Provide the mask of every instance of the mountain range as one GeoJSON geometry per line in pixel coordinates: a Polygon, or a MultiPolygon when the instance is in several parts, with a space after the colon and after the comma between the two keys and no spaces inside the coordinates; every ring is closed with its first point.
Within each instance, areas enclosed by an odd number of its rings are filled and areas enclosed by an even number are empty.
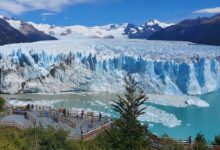
{"type": "Polygon", "coordinates": [[[184,20],[177,24],[160,22],[159,20],[150,20],[139,26],[131,23],[117,24],[112,24],[101,26],[96,26],[90,27],[78,25],[68,26],[59,26],[44,24],[38,24],[31,22],[26,22],[19,20],[2,16],[0,16],[0,45],[15,43],[33,42],[37,41],[48,40],[64,39],[68,38],[70,39],[86,37],[89,38],[118,38],[122,39],[126,38],[133,39],[161,40],[178,41],[187,41],[195,43],[207,44],[212,45],[220,45],[220,14],[209,18],[205,17],[194,19],[190,19],[184,20]]]}
{"type": "Polygon", "coordinates": [[[160,30],[153,34],[147,39],[152,40],[160,40],[179,41],[188,41],[192,42],[197,43],[212,45],[220,45],[220,14],[219,14],[209,18],[208,17],[204,17],[195,19],[190,19],[184,20],[179,23],[160,30]]]}
{"type": "Polygon", "coordinates": [[[2,45],[16,43],[32,42],[46,40],[56,40],[56,38],[52,36],[48,35],[43,32],[38,30],[30,24],[26,23],[27,22],[20,21],[2,16],[0,18],[0,45],[2,45]]]}
{"type": "Polygon", "coordinates": [[[136,26],[136,25],[130,23],[118,24],[110,24],[103,26],[98,26],[88,27],[79,25],[69,26],[53,26],[45,24],[37,24],[30,22],[28,23],[32,25],[37,29],[44,32],[45,33],[58,38],[58,39],[67,38],[72,38],[81,36],[85,37],[96,38],[129,38],[142,39],[146,39],[154,33],[159,30],[174,24],[169,24],[163,23],[157,20],[151,20],[140,26],[136,26]]]}
{"type": "Polygon", "coordinates": [[[51,40],[71,38],[85,37],[92,38],[125,38],[146,39],[154,33],[159,30],[160,30],[173,24],[169,24],[163,23],[157,20],[151,20],[140,26],[135,25],[130,23],[118,24],[111,24],[103,26],[98,26],[88,27],[79,25],[69,26],[59,26],[44,24],[38,24],[31,22],[26,22],[19,20],[3,16],[0,16],[0,45],[15,43],[36,42],[34,41],[51,40]]]}

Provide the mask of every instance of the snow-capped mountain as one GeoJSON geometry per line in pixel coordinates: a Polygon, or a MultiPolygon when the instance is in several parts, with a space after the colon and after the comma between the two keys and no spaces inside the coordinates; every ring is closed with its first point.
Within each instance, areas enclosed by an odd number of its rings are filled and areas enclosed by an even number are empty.
{"type": "Polygon", "coordinates": [[[157,20],[151,20],[140,26],[136,26],[136,25],[130,23],[118,24],[110,24],[102,26],[97,26],[89,27],[80,25],[66,26],[59,26],[44,24],[38,24],[31,22],[26,22],[19,20],[2,16],[0,16],[0,18],[4,20],[10,24],[10,26],[17,30],[29,38],[30,38],[30,41],[35,41],[47,39],[53,39],[52,36],[57,38],[60,39],[84,37],[95,38],[127,38],[146,39],[155,32],[163,28],[165,28],[174,24],[169,24],[163,23],[157,20]]]}
{"type": "Polygon", "coordinates": [[[214,45],[220,45],[220,13],[216,15],[211,17],[201,17],[194,19],[188,19],[184,20],[177,24],[163,29],[156,32],[151,36],[148,38],[151,40],[162,40],[181,41],[188,41],[198,43],[214,45]]]}
{"type": "Polygon", "coordinates": [[[15,43],[24,42],[27,40],[25,36],[20,32],[15,29],[8,24],[8,22],[4,21],[6,20],[0,19],[0,45],[15,43]]]}
{"type": "Polygon", "coordinates": [[[2,16],[0,16],[0,20],[1,24],[0,29],[1,27],[0,45],[15,43],[28,42],[32,42],[44,40],[56,40],[56,38],[55,38],[40,31],[39,31],[31,25],[27,23],[22,21],[9,18],[2,16]]]}
{"type": "Polygon", "coordinates": [[[154,33],[164,28],[174,25],[173,23],[167,24],[168,23],[163,23],[157,20],[151,20],[142,25],[138,27],[133,24],[128,24],[125,30],[124,30],[125,32],[125,36],[126,34],[129,38],[134,39],[147,39],[154,33]]]}
{"type": "Polygon", "coordinates": [[[44,32],[45,33],[56,37],[60,39],[65,38],[72,38],[81,36],[93,38],[129,38],[146,39],[153,33],[161,29],[169,26],[174,24],[168,24],[160,22],[157,20],[152,20],[148,22],[147,22],[143,25],[139,27],[133,24],[128,23],[120,24],[111,24],[103,26],[99,26],[89,27],[77,25],[71,26],[53,26],[45,24],[36,24],[32,22],[28,22],[32,25],[39,30],[44,32]]]}
{"type": "Polygon", "coordinates": [[[154,27],[152,26],[158,26],[162,28],[164,28],[174,25],[174,23],[168,23],[160,22],[159,20],[155,19],[156,20],[151,20],[145,23],[145,27],[146,26],[152,27],[150,26],[154,27]]]}
{"type": "Polygon", "coordinates": [[[41,31],[42,31],[47,34],[54,36],[60,39],[67,38],[83,37],[98,38],[124,38],[123,32],[126,27],[127,24],[118,25],[116,24],[111,24],[103,26],[99,26],[89,27],[79,25],[69,26],[56,26],[44,24],[36,24],[32,22],[28,22],[31,24],[36,28],[41,31]]]}

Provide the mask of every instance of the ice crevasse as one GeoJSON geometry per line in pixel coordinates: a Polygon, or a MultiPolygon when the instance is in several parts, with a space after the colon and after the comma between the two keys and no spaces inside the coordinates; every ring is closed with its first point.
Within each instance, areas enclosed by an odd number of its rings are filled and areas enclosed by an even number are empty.
{"type": "Polygon", "coordinates": [[[157,41],[127,40],[87,39],[85,40],[63,41],[51,41],[22,44],[16,44],[1,46],[0,51],[1,91],[6,93],[37,92],[48,92],[52,93],[68,91],[93,91],[98,92],[102,91],[111,92],[119,92],[123,91],[123,83],[122,78],[125,71],[134,75],[141,84],[142,88],[148,93],[167,94],[199,94],[217,91],[220,87],[220,47],[214,46],[196,45],[185,42],[165,42],[157,41]]]}

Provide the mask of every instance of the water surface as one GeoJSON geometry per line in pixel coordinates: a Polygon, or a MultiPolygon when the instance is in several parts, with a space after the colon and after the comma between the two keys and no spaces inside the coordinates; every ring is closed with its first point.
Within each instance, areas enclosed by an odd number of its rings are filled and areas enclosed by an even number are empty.
{"type": "MultiPolygon", "coordinates": [[[[150,123],[150,130],[154,133],[158,135],[162,135],[162,134],[166,133],[172,137],[176,138],[185,139],[190,135],[194,137],[199,132],[204,133],[207,139],[211,142],[216,134],[220,134],[220,92],[216,92],[198,96],[209,103],[210,107],[204,108],[199,108],[194,106],[190,106],[185,108],[179,108],[167,106],[163,106],[150,104],[147,105],[152,105],[167,112],[176,115],[177,119],[182,121],[181,125],[173,128],[166,127],[161,124],[150,123]]],[[[114,115],[114,113],[109,106],[111,105],[111,100],[117,98],[116,94],[104,93],[99,93],[93,94],[89,93],[71,94],[58,94],[54,95],[46,94],[32,94],[10,95],[3,95],[7,98],[12,98],[21,99],[18,101],[23,102],[31,100],[39,104],[48,104],[56,108],[78,109],[83,109],[89,111],[103,112],[108,115],[114,115]]]]}

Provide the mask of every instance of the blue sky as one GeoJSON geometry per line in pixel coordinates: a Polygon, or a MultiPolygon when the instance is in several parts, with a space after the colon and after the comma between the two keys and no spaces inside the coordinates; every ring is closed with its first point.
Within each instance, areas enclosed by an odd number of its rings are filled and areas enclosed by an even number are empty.
{"type": "Polygon", "coordinates": [[[91,26],[98,25],[102,25],[112,23],[123,23],[128,22],[137,24],[141,24],[148,20],[154,19],[158,19],[162,21],[169,22],[177,22],[183,19],[188,18],[194,18],[200,16],[210,16],[220,12],[220,0],[0,0],[0,14],[10,16],[27,21],[32,21],[38,23],[43,23],[59,25],[70,25],[77,24],[91,26]]]}

